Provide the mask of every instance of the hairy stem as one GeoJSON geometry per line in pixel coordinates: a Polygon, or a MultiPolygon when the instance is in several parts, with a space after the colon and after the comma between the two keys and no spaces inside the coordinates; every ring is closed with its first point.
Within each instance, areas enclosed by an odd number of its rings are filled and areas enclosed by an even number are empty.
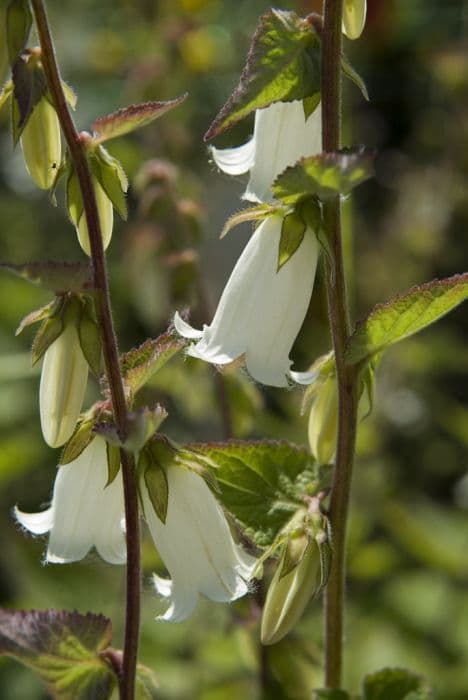
{"type": "MultiPolygon", "coordinates": [[[[31,0],[42,52],[42,61],[49,89],[80,185],[90,242],[93,279],[98,316],[102,339],[104,362],[111,395],[114,417],[121,438],[125,438],[127,427],[127,409],[120,367],[118,349],[112,316],[105,256],[95,195],[86,153],[86,147],[75,126],[63,90],[60,75],[43,0],[31,0]]],[[[124,653],[120,683],[120,700],[133,700],[134,695],[139,633],[140,603],[140,545],[138,504],[135,478],[133,456],[121,449],[121,458],[125,503],[127,550],[127,597],[124,653]]]]}
{"type": "MultiPolygon", "coordinates": [[[[339,400],[339,411],[336,459],[330,506],[330,518],[333,535],[333,555],[330,575],[325,594],[325,680],[327,688],[340,688],[342,681],[346,555],[346,530],[355,446],[357,419],[357,374],[355,368],[346,365],[344,355],[349,335],[349,318],[342,245],[340,198],[324,203],[324,221],[333,256],[333,263],[328,265],[327,276],[327,293],[330,323],[335,355],[339,400]]],[[[322,109],[323,151],[332,152],[340,148],[341,113],[341,61],[342,39],[341,29],[343,0],[325,0],[324,24],[322,39],[322,109]]]]}

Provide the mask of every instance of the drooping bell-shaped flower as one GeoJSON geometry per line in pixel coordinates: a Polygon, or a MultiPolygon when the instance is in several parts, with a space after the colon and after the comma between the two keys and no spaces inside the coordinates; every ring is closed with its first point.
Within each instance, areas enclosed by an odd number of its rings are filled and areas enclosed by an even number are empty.
{"type": "Polygon", "coordinates": [[[46,97],[42,97],[36,105],[25,126],[20,140],[27,169],[37,186],[42,189],[50,189],[54,183],[61,160],[61,135],[59,121],[55,110],[46,97]]]}
{"type": "Polygon", "coordinates": [[[159,619],[176,622],[182,621],[190,615],[196,606],[200,594],[218,602],[229,602],[247,594],[248,583],[256,564],[255,558],[247,554],[234,542],[224,513],[204,479],[198,474],[181,466],[169,466],[167,470],[168,500],[165,524],[159,519],[154,509],[145,482],[141,482],[140,492],[145,515],[154,543],[172,579],[165,579],[154,575],[154,583],[158,593],[169,600],[169,607],[159,619]]]}
{"type": "Polygon", "coordinates": [[[287,386],[291,363],[289,353],[302,324],[310,301],[319,251],[319,245],[313,231],[307,226],[302,242],[289,260],[278,270],[278,254],[283,218],[277,214],[264,219],[253,234],[235,266],[223,292],[212,323],[201,331],[195,330],[176,313],[174,323],[181,336],[198,341],[188,349],[188,354],[218,365],[225,365],[243,356],[247,370],[254,379],[264,384],[279,387],[287,386]]]}
{"type": "Polygon", "coordinates": [[[287,167],[293,165],[302,157],[314,155],[322,151],[321,108],[317,107],[306,121],[302,100],[290,102],[276,102],[263,109],[256,110],[253,137],[245,144],[236,148],[221,149],[211,148],[211,154],[216,165],[224,172],[230,175],[239,175],[250,171],[250,178],[243,199],[256,202],[264,202],[273,199],[271,186],[278,175],[287,167]]]}
{"type": "Polygon", "coordinates": [[[82,407],[88,376],[88,364],[82,351],[75,322],[68,322],[59,337],[46,349],[43,363],[40,386],[40,414],[42,431],[45,441],[52,447],[58,447],[64,444],[72,434],[82,407]]]}
{"type": "Polygon", "coordinates": [[[21,525],[35,535],[50,533],[46,557],[46,561],[52,563],[67,563],[81,560],[94,546],[102,558],[113,564],[125,564],[126,558],[123,488],[121,470],[112,482],[106,486],[108,479],[106,444],[103,438],[97,436],[92,441],[76,459],[68,464],[60,466],[55,481],[51,506],[47,510],[36,513],[25,513],[16,508],[14,514],[21,525]]]}
{"type": "Polygon", "coordinates": [[[343,7],[342,30],[346,37],[352,40],[358,39],[361,35],[365,26],[367,7],[367,0],[344,0],[343,7]]]}

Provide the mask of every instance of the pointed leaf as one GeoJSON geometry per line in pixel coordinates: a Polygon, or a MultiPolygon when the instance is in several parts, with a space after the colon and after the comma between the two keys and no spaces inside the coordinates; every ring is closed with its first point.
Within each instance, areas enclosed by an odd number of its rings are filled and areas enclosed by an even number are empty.
{"type": "Polygon", "coordinates": [[[168,360],[185,347],[187,342],[169,331],[155,339],[149,339],[140,346],[130,351],[122,356],[121,363],[125,386],[131,396],[134,396],[138,390],[148,382],[151,378],[168,360]]]}
{"type": "Polygon", "coordinates": [[[205,136],[206,141],[220,134],[257,109],[264,108],[277,101],[289,101],[317,96],[320,91],[320,39],[311,25],[293,12],[272,9],[262,17],[253,38],[245,66],[238,86],[215,119],[205,136]]]}
{"type": "Polygon", "coordinates": [[[360,149],[350,150],[345,149],[335,153],[325,153],[314,156],[303,158],[294,165],[287,168],[278,176],[272,187],[275,197],[282,200],[286,205],[294,205],[302,198],[308,195],[314,195],[323,201],[332,198],[339,194],[347,196],[356,186],[373,176],[373,155],[360,149]]]}
{"type": "Polygon", "coordinates": [[[323,489],[326,472],[320,472],[316,464],[306,448],[283,441],[233,441],[224,443],[193,444],[187,446],[195,452],[208,457],[217,465],[216,476],[221,490],[220,499],[227,509],[233,514],[246,530],[247,535],[261,547],[266,547],[272,544],[278,534],[289,521],[298,508],[304,506],[303,494],[314,495],[323,489]]]}
{"type": "Polygon", "coordinates": [[[276,204],[262,203],[245,209],[244,209],[230,217],[225,224],[220,235],[220,239],[224,238],[231,229],[243,223],[253,221],[257,224],[259,223],[272,214],[279,213],[283,210],[283,206],[276,204]]]}
{"type": "Polygon", "coordinates": [[[28,0],[10,0],[7,7],[6,14],[6,33],[9,59],[12,69],[19,55],[26,46],[29,36],[32,24],[32,15],[30,9],[28,0]]]}
{"type": "Polygon", "coordinates": [[[102,349],[101,334],[99,326],[95,314],[93,301],[90,297],[86,297],[84,301],[84,306],[78,328],[78,332],[80,344],[83,354],[92,372],[98,377],[100,373],[102,349]]]}
{"type": "Polygon", "coordinates": [[[433,696],[431,691],[424,678],[408,670],[396,668],[392,669],[388,668],[377,672],[367,676],[364,680],[363,687],[363,700],[431,700],[433,696]]]}
{"type": "Polygon", "coordinates": [[[145,126],[175,107],[179,106],[187,97],[187,93],[173,100],[160,102],[149,102],[140,104],[132,105],[100,118],[95,121],[92,126],[94,134],[94,143],[101,143],[110,139],[118,137],[145,126]]]}
{"type": "Polygon", "coordinates": [[[47,318],[53,313],[57,304],[57,300],[55,299],[42,307],[29,313],[23,318],[15,332],[15,336],[17,336],[28,326],[34,324],[47,318]]]}
{"type": "Polygon", "coordinates": [[[50,346],[61,334],[63,330],[63,322],[62,318],[54,316],[43,321],[33,341],[31,352],[32,365],[34,366],[50,346]]]}
{"type": "Polygon", "coordinates": [[[86,420],[78,424],[72,436],[65,446],[61,455],[59,463],[61,465],[65,465],[77,459],[79,456],[95,437],[93,430],[94,426],[94,420],[86,420]]]}
{"type": "Polygon", "coordinates": [[[355,84],[359,89],[365,100],[369,101],[369,96],[365,82],[362,78],[350,63],[348,59],[343,55],[341,64],[342,70],[345,76],[355,84]]]}
{"type": "Polygon", "coordinates": [[[119,162],[108,154],[101,145],[96,150],[90,160],[91,167],[94,175],[102,187],[121,217],[126,220],[128,215],[127,210],[126,194],[128,187],[128,181],[124,171],[119,162]]]}
{"type": "Polygon", "coordinates": [[[167,477],[165,469],[159,463],[152,461],[146,468],[144,474],[144,479],[148,494],[156,514],[164,525],[166,521],[168,504],[168,498],[169,494],[167,477]]]}
{"type": "Polygon", "coordinates": [[[74,613],[53,610],[29,611],[0,610],[0,653],[14,658],[34,670],[44,680],[53,696],[60,700],[107,700],[116,684],[116,678],[110,666],[99,655],[110,643],[112,634],[110,620],[100,615],[74,613]]]}
{"type": "Polygon", "coordinates": [[[389,346],[422,330],[442,317],[453,309],[468,297],[468,272],[441,280],[434,280],[425,284],[414,287],[384,304],[378,305],[373,309],[367,318],[357,324],[356,328],[349,341],[346,356],[348,363],[355,363],[370,359],[373,355],[380,352],[389,346]]]}
{"type": "Polygon", "coordinates": [[[286,216],[283,220],[279,245],[277,271],[279,271],[283,265],[287,263],[297,250],[302,242],[306,231],[306,225],[300,216],[295,211],[286,216]]]}
{"type": "Polygon", "coordinates": [[[92,267],[87,263],[71,263],[55,261],[43,261],[45,262],[29,263],[18,265],[6,263],[0,263],[0,270],[7,270],[35,285],[54,292],[58,294],[70,291],[77,292],[88,290],[92,287],[92,267]]]}

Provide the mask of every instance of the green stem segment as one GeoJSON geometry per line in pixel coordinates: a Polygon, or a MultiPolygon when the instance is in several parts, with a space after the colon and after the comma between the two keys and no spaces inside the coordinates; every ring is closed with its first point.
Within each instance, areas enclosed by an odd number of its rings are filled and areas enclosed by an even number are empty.
{"type": "MultiPolygon", "coordinates": [[[[96,200],[84,143],[74,124],[63,90],[60,75],[43,0],[31,0],[42,52],[42,61],[48,85],[80,185],[89,234],[93,272],[93,283],[102,338],[104,362],[111,395],[115,422],[121,438],[125,437],[127,430],[127,408],[120,366],[117,342],[112,317],[106,264],[96,200]]],[[[120,700],[133,700],[134,696],[139,634],[140,606],[140,545],[138,499],[134,475],[134,461],[132,455],[122,450],[121,457],[125,503],[127,552],[127,596],[124,652],[120,690],[120,700]]]]}
{"type": "MultiPolygon", "coordinates": [[[[324,221],[333,256],[333,262],[327,269],[327,293],[330,323],[335,356],[339,398],[339,409],[336,461],[330,506],[330,518],[333,535],[333,555],[330,575],[325,594],[325,681],[328,688],[341,688],[342,678],[346,541],[346,530],[355,446],[357,419],[357,373],[355,367],[345,364],[345,351],[349,335],[349,318],[342,245],[340,199],[338,197],[324,204],[324,221]]],[[[324,24],[322,38],[322,84],[321,88],[322,110],[323,152],[333,152],[340,148],[341,114],[341,86],[342,18],[343,0],[325,0],[324,24]]]]}

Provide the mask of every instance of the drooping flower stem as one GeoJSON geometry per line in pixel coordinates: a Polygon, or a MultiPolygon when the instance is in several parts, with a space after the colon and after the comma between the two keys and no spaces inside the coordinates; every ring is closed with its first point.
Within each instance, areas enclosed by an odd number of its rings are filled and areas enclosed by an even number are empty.
{"type": "MultiPolygon", "coordinates": [[[[335,355],[338,386],[338,429],[336,459],[330,506],[330,517],[333,534],[333,555],[330,575],[325,594],[325,679],[327,688],[340,688],[342,679],[346,537],[348,510],[354,456],[357,419],[357,379],[355,367],[346,366],[344,355],[349,334],[349,318],[342,245],[340,199],[336,198],[324,204],[324,215],[325,225],[333,256],[333,264],[328,264],[327,277],[327,293],[330,323],[335,355]]],[[[341,113],[341,82],[342,16],[343,0],[324,0],[324,22],[322,38],[322,104],[323,148],[324,152],[333,152],[340,148],[341,113]]]]}
{"type": "MultiPolygon", "coordinates": [[[[73,122],[62,87],[60,75],[43,0],[31,0],[42,51],[42,61],[49,88],[80,185],[89,235],[93,273],[93,284],[96,296],[98,317],[101,331],[104,361],[112,402],[114,417],[121,438],[125,437],[127,426],[127,409],[120,367],[117,342],[113,324],[105,258],[94,189],[85,150],[85,144],[73,122]]],[[[120,700],[134,700],[135,674],[138,647],[140,608],[140,546],[138,504],[134,472],[133,456],[122,450],[121,455],[125,503],[127,548],[127,598],[124,654],[120,687],[120,700]]]]}

